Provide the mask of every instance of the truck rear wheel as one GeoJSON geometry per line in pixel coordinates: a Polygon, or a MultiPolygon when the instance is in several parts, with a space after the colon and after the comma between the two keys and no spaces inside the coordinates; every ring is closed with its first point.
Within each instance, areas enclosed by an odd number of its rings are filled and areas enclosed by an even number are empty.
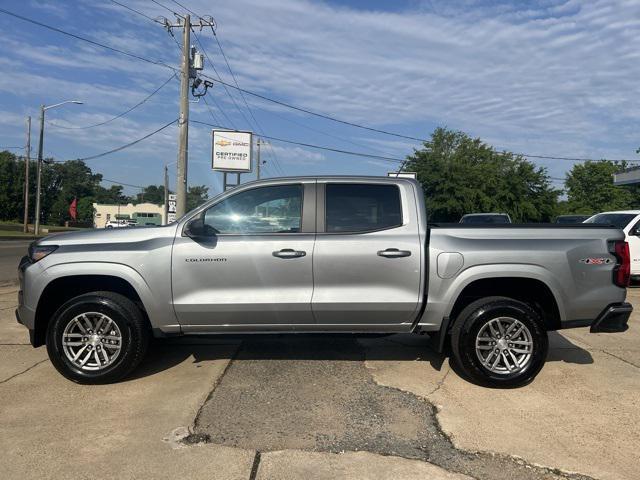
{"type": "Polygon", "coordinates": [[[78,296],[68,301],[57,310],[48,327],[47,334],[47,349],[50,360],[56,369],[67,378],[78,383],[89,384],[111,383],[119,380],[129,374],[140,362],[146,352],[149,339],[148,329],[143,315],[139,308],[127,297],[111,292],[99,291],[78,296]]]}
{"type": "Polygon", "coordinates": [[[525,385],[532,381],[544,365],[548,349],[548,338],[544,323],[537,312],[525,303],[506,297],[488,297],[473,302],[460,313],[455,322],[452,331],[452,348],[455,361],[471,379],[485,386],[509,388],[525,385]]]}

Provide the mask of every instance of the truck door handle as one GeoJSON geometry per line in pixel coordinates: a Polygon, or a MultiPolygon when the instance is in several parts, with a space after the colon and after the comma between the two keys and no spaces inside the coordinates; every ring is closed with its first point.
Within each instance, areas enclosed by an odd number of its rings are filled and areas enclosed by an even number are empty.
{"type": "Polygon", "coordinates": [[[295,258],[307,256],[305,251],[296,250],[292,249],[280,249],[282,250],[272,252],[273,256],[280,258],[295,258]]]}
{"type": "Polygon", "coordinates": [[[388,249],[378,251],[376,255],[388,258],[394,258],[407,257],[411,255],[411,251],[405,250],[400,250],[396,248],[386,248],[388,249]]]}

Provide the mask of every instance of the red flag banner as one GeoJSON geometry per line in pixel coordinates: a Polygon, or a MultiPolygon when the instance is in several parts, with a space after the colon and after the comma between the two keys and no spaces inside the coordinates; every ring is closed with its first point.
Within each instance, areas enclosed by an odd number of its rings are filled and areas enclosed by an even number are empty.
{"type": "Polygon", "coordinates": [[[69,209],[69,213],[71,217],[73,220],[77,220],[77,198],[74,197],[74,198],[70,205],[69,209]]]}

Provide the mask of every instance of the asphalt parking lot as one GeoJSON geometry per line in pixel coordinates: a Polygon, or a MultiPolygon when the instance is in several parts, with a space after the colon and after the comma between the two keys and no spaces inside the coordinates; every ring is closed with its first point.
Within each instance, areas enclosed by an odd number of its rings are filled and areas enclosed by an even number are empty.
{"type": "MultiPolygon", "coordinates": [[[[118,478],[297,479],[301,478],[486,479],[522,479],[589,478],[614,480],[636,479],[640,438],[640,313],[633,313],[630,330],[622,335],[590,334],[585,328],[552,335],[548,363],[532,385],[512,390],[490,390],[468,383],[449,365],[449,359],[430,350],[424,337],[401,335],[382,337],[293,337],[287,336],[198,339],[155,343],[143,365],[127,381],[107,386],[80,386],[63,379],[50,365],[44,348],[34,349],[28,344],[27,331],[14,321],[17,287],[8,283],[0,288],[0,469],[3,478],[118,478]]],[[[629,300],[640,309],[640,290],[629,290],[629,300]]]]}

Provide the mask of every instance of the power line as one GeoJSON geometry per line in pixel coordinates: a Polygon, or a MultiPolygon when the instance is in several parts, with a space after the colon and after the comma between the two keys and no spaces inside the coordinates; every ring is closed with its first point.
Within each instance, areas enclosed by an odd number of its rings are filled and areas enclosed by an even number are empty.
{"type": "Polygon", "coordinates": [[[423,142],[427,142],[428,140],[416,137],[409,136],[397,133],[374,128],[339,119],[331,116],[306,109],[281,101],[273,99],[257,93],[230,84],[225,82],[220,79],[216,79],[203,74],[201,75],[213,81],[217,82],[245,93],[282,106],[302,112],[322,118],[347,125],[358,128],[396,137],[408,139],[423,142]]]}
{"type": "Polygon", "coordinates": [[[122,117],[129,113],[143,104],[161,90],[165,86],[174,78],[175,78],[175,74],[173,74],[161,85],[157,88],[151,93],[142,100],[127,110],[105,121],[90,125],[86,126],[66,126],[58,124],[50,121],[46,122],[51,125],[59,128],[75,130],[76,129],[87,129],[95,127],[104,125],[112,121],[122,117]]]}
{"type": "MultiPolygon", "coordinates": [[[[238,105],[235,99],[229,90],[228,90],[226,82],[223,82],[220,75],[215,66],[214,62],[213,62],[196,32],[193,29],[192,31],[197,42],[201,48],[204,54],[211,65],[216,75],[223,86],[225,91],[231,100],[233,104],[236,109],[240,114],[248,125],[251,126],[251,122],[238,105]]],[[[284,172],[276,160],[274,160],[274,169],[284,176],[284,172]]],[[[229,119],[222,109],[221,110],[229,121],[229,119]]],[[[236,128],[233,122],[229,122],[235,127],[236,128]]],[[[200,74],[204,77],[206,75],[200,74]]]]}
{"type": "Polygon", "coordinates": [[[138,139],[126,144],[108,151],[98,154],[81,158],[76,158],[64,160],[53,160],[57,163],[62,163],[72,161],[86,161],[96,159],[114,153],[118,152],[137,144],[156,134],[170,126],[178,121],[178,119],[175,119],[170,122],[166,124],[152,132],[138,139]]]}
{"type": "Polygon", "coordinates": [[[143,17],[144,17],[151,21],[162,25],[163,23],[149,16],[144,13],[137,10],[129,6],[119,2],[115,0],[110,0],[111,2],[124,8],[143,17]]]}
{"type": "Polygon", "coordinates": [[[176,16],[180,18],[185,18],[165,5],[156,0],[150,0],[150,1],[159,6],[163,8],[176,16]]]}
{"type": "Polygon", "coordinates": [[[200,18],[201,17],[181,3],[175,0],[171,0],[171,1],[179,6],[193,15],[200,18]]]}
{"type": "MultiPolygon", "coordinates": [[[[229,71],[244,103],[259,133],[263,134],[264,132],[260,124],[257,120],[252,110],[248,104],[244,95],[240,89],[239,84],[221,44],[221,43],[212,24],[211,27],[212,33],[215,39],[229,71]]],[[[192,31],[198,43],[202,49],[205,55],[211,64],[218,78],[221,80],[221,76],[217,71],[213,62],[208,55],[195,30],[192,31]]],[[[269,156],[274,160],[274,168],[277,168],[284,176],[284,172],[281,167],[272,146],[267,144],[270,150],[269,156]]],[[[246,122],[251,126],[251,121],[245,116],[243,111],[238,106],[234,98],[225,86],[225,90],[231,99],[235,107],[240,113],[246,122]]],[[[174,3],[198,18],[202,19],[202,17],[187,7],[183,4],[176,0],[170,0],[174,3]]]]}
{"type": "Polygon", "coordinates": [[[98,42],[82,36],[74,34],[50,25],[38,21],[15,13],[2,8],[0,8],[0,13],[2,13],[50,30],[88,43],[120,54],[152,64],[162,66],[170,69],[174,71],[178,71],[178,69],[158,60],[152,60],[130,52],[98,42]]]}
{"type": "MultiPolygon", "coordinates": [[[[220,78],[217,79],[201,73],[201,76],[223,85],[264,100],[270,102],[292,109],[322,118],[347,125],[387,135],[423,142],[428,142],[428,140],[374,128],[350,122],[289,104],[285,102],[273,99],[249,90],[238,87],[225,82],[220,78]]],[[[18,19],[85,42],[144,62],[168,68],[177,73],[178,69],[158,60],[152,60],[130,52],[98,42],[82,36],[74,34],[58,28],[18,14],[2,8],[0,8],[0,12],[18,19]]],[[[572,161],[593,161],[591,162],[604,161],[638,163],[640,160],[634,159],[611,159],[573,158],[569,157],[536,155],[524,153],[518,153],[514,152],[515,154],[532,158],[557,160],[572,161]]],[[[154,0],[150,0],[179,16],[180,15],[154,0]]]]}
{"type": "Polygon", "coordinates": [[[375,151],[381,152],[387,155],[394,155],[387,151],[379,149],[373,148],[370,146],[363,143],[353,141],[347,138],[337,135],[328,132],[318,128],[309,126],[302,123],[286,117],[285,115],[280,115],[274,111],[270,111],[269,114],[277,117],[283,120],[294,124],[300,127],[326,136],[332,138],[372,151],[377,152],[375,151]]]}
{"type": "Polygon", "coordinates": [[[585,158],[576,158],[564,157],[548,156],[534,155],[523,153],[514,153],[515,155],[519,155],[527,157],[542,159],[562,160],[569,161],[596,162],[604,161],[619,162],[633,162],[635,163],[640,162],[640,160],[622,159],[609,159],[603,158],[599,159],[585,158]]]}
{"type": "MultiPolygon", "coordinates": [[[[317,149],[329,151],[355,156],[377,159],[397,163],[402,163],[406,160],[398,158],[369,154],[362,152],[356,152],[339,149],[331,147],[323,146],[301,142],[264,135],[261,135],[265,138],[275,141],[280,142],[317,149]]],[[[216,128],[223,128],[230,131],[238,131],[234,129],[229,129],[223,126],[215,125],[209,123],[196,120],[190,120],[194,123],[200,124],[216,128]]]]}
{"type": "MultiPolygon", "coordinates": [[[[225,118],[228,123],[228,124],[232,125],[233,128],[236,129],[236,125],[234,123],[216,101],[214,96],[211,97],[216,107],[225,118]]],[[[213,117],[213,115],[210,105],[209,105],[207,100],[207,96],[206,95],[202,97],[209,110],[213,117]]]]}
{"type": "MultiPolygon", "coordinates": [[[[207,59],[211,65],[216,75],[222,84],[225,91],[230,98],[235,107],[242,116],[247,124],[251,126],[251,123],[244,113],[239,107],[235,99],[226,87],[227,87],[221,79],[221,77],[216,68],[214,63],[209,56],[200,39],[196,32],[192,28],[192,32],[197,42],[201,48],[207,59]]],[[[201,73],[201,76],[207,76],[201,73]]]]}
{"type": "MultiPolygon", "coordinates": [[[[249,90],[235,86],[221,80],[202,74],[204,77],[228,87],[236,89],[242,92],[272,103],[325,119],[355,127],[379,133],[417,141],[429,143],[430,141],[427,139],[409,136],[397,133],[374,128],[339,119],[334,117],[309,110],[278,100],[273,99],[249,90]]],[[[513,152],[514,154],[532,158],[558,160],[575,161],[603,161],[605,160],[615,162],[632,162],[636,163],[640,161],[636,159],[605,159],[583,158],[577,158],[558,156],[547,156],[513,152]]]]}
{"type": "Polygon", "coordinates": [[[101,181],[102,181],[119,185],[124,186],[143,189],[146,188],[143,186],[130,184],[118,181],[102,178],[101,181]]]}
{"type": "MultiPolygon", "coordinates": [[[[211,26],[212,33],[214,37],[225,62],[234,82],[247,109],[257,128],[258,132],[264,136],[264,131],[256,118],[245,97],[240,87],[236,77],[231,67],[215,29],[211,26]]],[[[280,167],[277,157],[273,148],[270,144],[267,144],[270,150],[273,155],[274,162],[284,175],[284,173],[280,167]]]]}

